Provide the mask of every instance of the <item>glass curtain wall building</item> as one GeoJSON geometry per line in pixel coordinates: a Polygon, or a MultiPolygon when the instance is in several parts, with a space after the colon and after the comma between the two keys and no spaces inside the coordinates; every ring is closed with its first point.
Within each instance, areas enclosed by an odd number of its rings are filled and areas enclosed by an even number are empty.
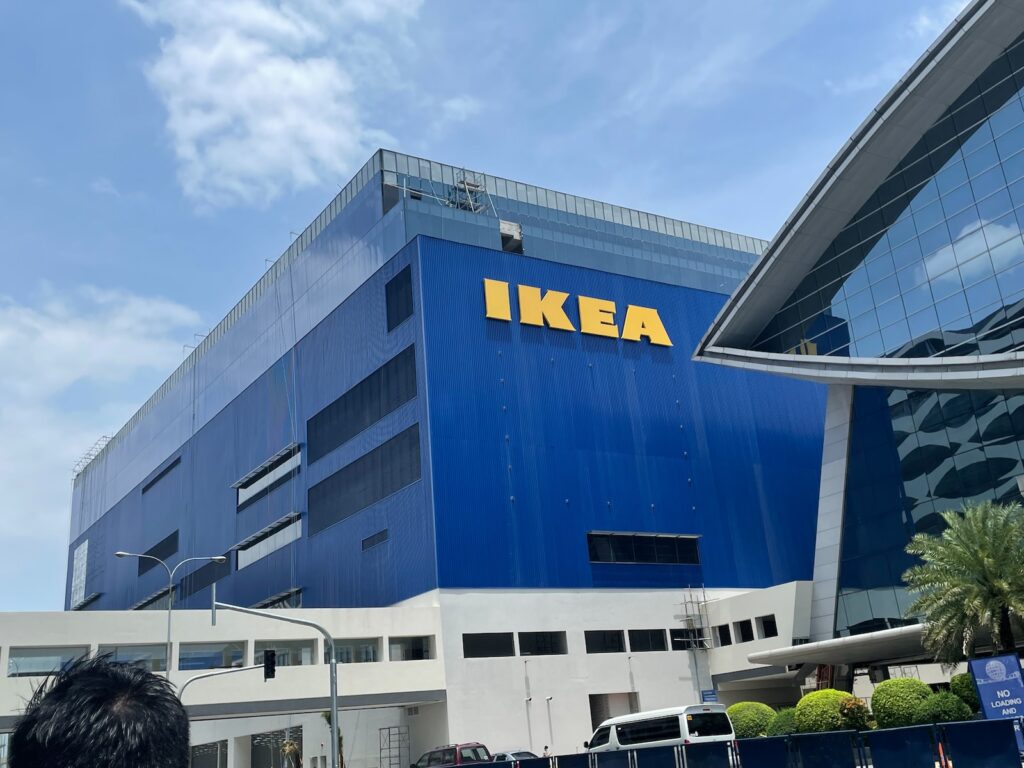
{"type": "MultiPolygon", "coordinates": [[[[70,609],[156,609],[168,604],[161,569],[112,557],[116,550],[150,554],[173,563],[188,556],[224,554],[226,563],[197,564],[175,587],[175,601],[187,607],[208,606],[210,587],[234,604],[282,607],[386,606],[435,589],[612,588],[676,589],[689,585],[761,587],[810,577],[824,391],[820,386],[693,364],[690,355],[701,333],[766,245],[761,241],[383,150],[378,153],[117,435],[82,463],[74,482],[66,605],[70,609]]],[[[392,647],[388,653],[414,656],[424,649],[392,647]]]]}
{"type": "Polygon", "coordinates": [[[942,531],[941,513],[985,500],[1020,501],[1024,466],[1024,108],[1024,19],[1005,4],[971,3],[876,109],[794,214],[705,336],[698,353],[703,359],[743,367],[756,361],[782,373],[831,385],[816,550],[815,639],[860,634],[916,622],[901,576],[914,561],[904,551],[913,533],[942,531]],[[827,207],[851,212],[839,220],[827,207]]]}

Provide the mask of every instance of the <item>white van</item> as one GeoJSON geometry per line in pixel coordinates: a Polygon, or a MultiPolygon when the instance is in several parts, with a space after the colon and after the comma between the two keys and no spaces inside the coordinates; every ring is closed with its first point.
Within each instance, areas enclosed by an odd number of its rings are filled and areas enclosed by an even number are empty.
{"type": "Polygon", "coordinates": [[[605,721],[597,728],[589,742],[583,744],[589,752],[599,752],[722,741],[731,741],[735,738],[732,724],[723,704],[704,704],[650,711],[611,718],[605,721]]]}

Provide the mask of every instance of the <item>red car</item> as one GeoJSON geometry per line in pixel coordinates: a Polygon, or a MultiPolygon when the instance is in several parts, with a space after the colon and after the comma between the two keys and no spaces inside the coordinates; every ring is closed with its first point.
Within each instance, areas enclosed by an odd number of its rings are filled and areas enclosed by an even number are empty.
{"type": "Polygon", "coordinates": [[[410,768],[446,768],[471,764],[491,762],[492,758],[486,746],[477,742],[449,745],[435,748],[423,754],[416,763],[412,764],[410,768]]]}

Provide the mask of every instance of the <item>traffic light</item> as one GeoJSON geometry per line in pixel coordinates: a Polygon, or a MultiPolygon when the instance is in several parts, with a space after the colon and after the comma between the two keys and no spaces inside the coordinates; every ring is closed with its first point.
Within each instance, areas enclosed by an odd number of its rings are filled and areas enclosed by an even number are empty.
{"type": "Polygon", "coordinates": [[[263,665],[264,669],[264,680],[273,679],[276,675],[276,651],[267,649],[264,653],[263,665]]]}

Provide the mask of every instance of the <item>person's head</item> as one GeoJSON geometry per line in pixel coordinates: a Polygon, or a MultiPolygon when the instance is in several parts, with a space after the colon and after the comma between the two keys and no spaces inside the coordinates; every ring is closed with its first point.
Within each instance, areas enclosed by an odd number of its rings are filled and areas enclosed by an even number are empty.
{"type": "Polygon", "coordinates": [[[10,737],[9,748],[9,768],[187,768],[189,761],[189,724],[187,714],[168,681],[138,667],[116,663],[101,657],[80,660],[50,677],[33,695],[10,737]]]}

